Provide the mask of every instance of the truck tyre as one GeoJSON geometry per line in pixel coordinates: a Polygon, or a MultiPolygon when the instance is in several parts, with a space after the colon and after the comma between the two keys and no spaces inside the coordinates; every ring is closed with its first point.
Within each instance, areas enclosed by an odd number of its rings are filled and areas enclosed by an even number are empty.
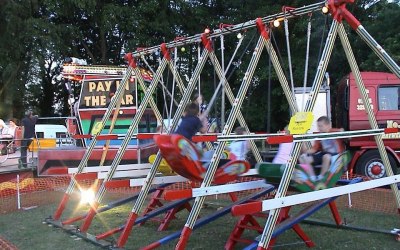
{"type": "MultiPolygon", "coordinates": [[[[385,168],[383,164],[378,150],[369,150],[361,156],[357,164],[357,174],[360,174],[366,176],[371,179],[378,179],[387,176],[385,168]]],[[[389,153],[388,152],[388,157],[394,174],[397,174],[397,167],[398,169],[397,163],[394,157],[389,153]]]]}

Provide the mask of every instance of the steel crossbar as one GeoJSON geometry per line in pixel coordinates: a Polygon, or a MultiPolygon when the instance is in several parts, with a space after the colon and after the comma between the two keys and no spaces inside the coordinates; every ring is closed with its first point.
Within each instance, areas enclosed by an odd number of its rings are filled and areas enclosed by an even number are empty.
{"type": "Polygon", "coordinates": [[[392,176],[385,177],[378,179],[372,180],[350,185],[341,186],[312,192],[298,194],[284,197],[267,200],[262,201],[262,208],[260,212],[289,206],[297,205],[305,203],[324,199],[333,197],[362,191],[387,185],[395,184],[400,182],[400,175],[394,175],[392,176]]]}
{"type": "MultiPolygon", "coordinates": [[[[289,16],[283,12],[267,16],[261,19],[263,23],[270,23],[276,20],[282,20],[286,17],[288,19],[294,18],[299,16],[308,14],[316,11],[320,11],[327,2],[323,1],[314,4],[301,7],[294,9],[290,12],[293,14],[289,16]]],[[[222,35],[226,35],[250,29],[256,27],[256,23],[255,19],[250,21],[233,25],[228,27],[224,27],[220,29],[215,29],[209,34],[209,38],[216,38],[222,35]]],[[[200,42],[201,40],[201,34],[197,34],[189,37],[183,37],[172,42],[166,43],[166,48],[172,48],[200,42]]],[[[138,56],[151,54],[160,50],[160,46],[152,46],[154,47],[143,48],[133,53],[134,57],[138,56]]]]}

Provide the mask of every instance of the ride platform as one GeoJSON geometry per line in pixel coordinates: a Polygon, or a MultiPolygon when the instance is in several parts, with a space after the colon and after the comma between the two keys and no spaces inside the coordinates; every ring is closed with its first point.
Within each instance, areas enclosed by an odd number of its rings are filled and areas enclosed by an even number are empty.
{"type": "MultiPolygon", "coordinates": [[[[53,175],[59,170],[60,173],[67,173],[66,169],[77,167],[82,159],[86,151],[86,147],[66,146],[57,148],[39,150],[38,155],[38,163],[37,167],[38,175],[45,176],[53,175]]],[[[132,164],[137,163],[140,158],[143,162],[147,162],[147,158],[151,155],[157,152],[157,147],[152,143],[139,146],[131,146],[127,148],[123,156],[120,164],[132,164]]],[[[98,165],[104,151],[102,147],[96,147],[89,158],[87,167],[98,166],[98,165]]],[[[118,151],[119,147],[109,147],[104,164],[106,165],[110,165],[114,159],[118,151]]]]}

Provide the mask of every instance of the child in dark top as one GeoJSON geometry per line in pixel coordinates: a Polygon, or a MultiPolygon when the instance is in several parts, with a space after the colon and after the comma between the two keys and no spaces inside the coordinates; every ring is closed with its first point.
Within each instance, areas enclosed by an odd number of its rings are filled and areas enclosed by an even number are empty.
{"type": "Polygon", "coordinates": [[[185,114],[182,118],[181,122],[175,132],[175,134],[179,134],[185,137],[191,141],[192,141],[192,137],[198,132],[205,133],[207,132],[207,121],[205,116],[201,115],[199,117],[199,108],[198,104],[194,103],[191,103],[187,105],[185,110],[185,114]]]}

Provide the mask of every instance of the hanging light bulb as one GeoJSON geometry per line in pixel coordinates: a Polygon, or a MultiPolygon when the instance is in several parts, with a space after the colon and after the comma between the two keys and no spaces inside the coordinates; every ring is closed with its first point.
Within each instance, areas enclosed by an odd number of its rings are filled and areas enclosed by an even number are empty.
{"type": "Polygon", "coordinates": [[[210,30],[207,26],[207,28],[205,28],[204,32],[207,34],[211,33],[210,32],[210,30]]]}
{"type": "Polygon", "coordinates": [[[322,9],[323,14],[327,14],[329,12],[329,8],[326,6],[325,5],[322,9]]]}
{"type": "Polygon", "coordinates": [[[238,33],[237,36],[238,39],[241,39],[242,38],[242,34],[240,33],[238,33]]]}
{"type": "Polygon", "coordinates": [[[273,21],[273,26],[275,27],[279,27],[280,25],[280,23],[278,19],[277,19],[273,21]]]}
{"type": "Polygon", "coordinates": [[[186,48],[185,50],[185,47],[181,47],[181,52],[185,52],[186,48]]]}

